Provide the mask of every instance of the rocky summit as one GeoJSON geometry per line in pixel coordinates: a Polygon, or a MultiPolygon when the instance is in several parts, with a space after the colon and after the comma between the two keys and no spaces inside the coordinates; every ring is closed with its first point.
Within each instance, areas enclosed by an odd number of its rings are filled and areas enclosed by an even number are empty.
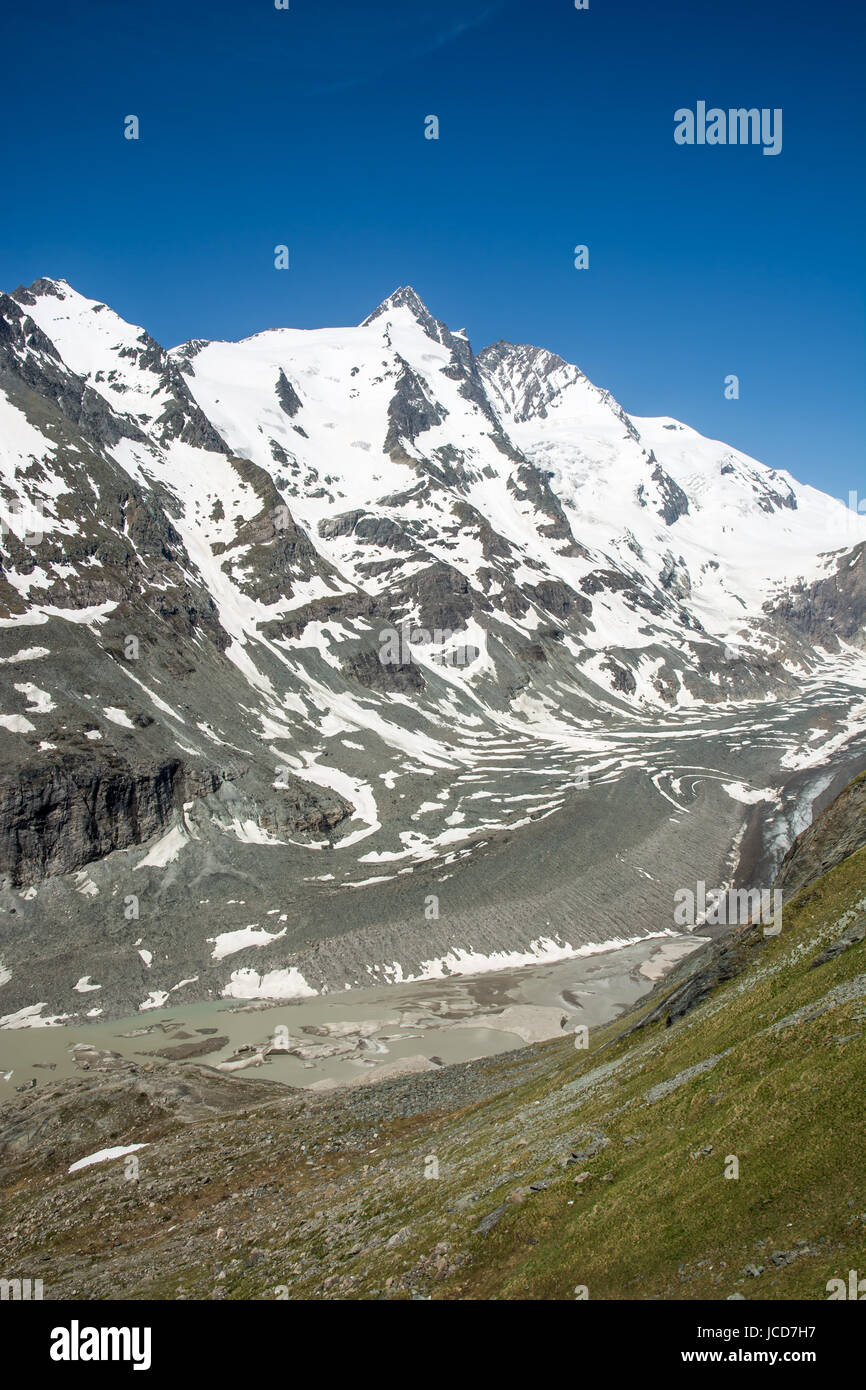
{"type": "Polygon", "coordinates": [[[61,280],[42,279],[0,297],[0,1027],[116,1017],[165,1005],[228,999],[288,1000],[339,989],[560,958],[669,931],[674,889],[686,883],[775,870],[817,796],[837,790],[852,762],[866,754],[866,517],[672,418],[635,418],[573,365],[541,348],[498,341],[475,353],[466,334],[439,322],[410,287],[398,289],[355,328],[271,329],[238,343],[195,340],[170,349],[61,280]]]}

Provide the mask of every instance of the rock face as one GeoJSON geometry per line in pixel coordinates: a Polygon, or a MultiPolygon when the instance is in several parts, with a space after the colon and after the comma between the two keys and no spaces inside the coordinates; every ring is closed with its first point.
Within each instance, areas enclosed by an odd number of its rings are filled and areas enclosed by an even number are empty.
{"type": "Polygon", "coordinates": [[[156,767],[139,767],[111,753],[100,757],[67,753],[57,761],[45,759],[8,774],[0,785],[0,870],[14,885],[27,885],[51,873],[66,873],[115,850],[141,844],[165,828],[184,801],[215,791],[221,779],[217,772],[203,773],[175,759],[156,767]]]}
{"type": "Polygon", "coordinates": [[[762,927],[746,925],[737,929],[727,938],[703,947],[672,973],[666,982],[663,998],[649,1009],[633,1027],[638,1030],[662,1020],[670,1026],[699,1006],[720,985],[741,974],[753,960],[754,952],[762,937],[762,927]]]}
{"type": "MultiPolygon", "coordinates": [[[[66,874],[117,850],[140,845],[162,832],[180,816],[186,804],[215,793],[225,805],[240,797],[230,780],[237,770],[202,769],[175,758],[151,767],[112,753],[90,755],[67,752],[58,760],[43,758],[8,774],[0,784],[0,872],[15,886],[32,884],[51,874],[66,874]]],[[[349,805],[334,795],[317,797],[298,779],[285,776],[280,800],[260,794],[258,803],[261,825],[278,832],[327,834],[350,813],[349,805]]]]}
{"type": "Polygon", "coordinates": [[[861,544],[841,557],[833,557],[827,563],[828,575],[809,584],[801,582],[793,586],[791,593],[780,600],[766,606],[766,611],[787,627],[829,651],[839,651],[844,644],[863,646],[866,626],[866,546],[861,544]]]}
{"type": "Polygon", "coordinates": [[[782,890],[786,899],[792,897],[806,885],[866,844],[866,772],[854,779],[812,824],[798,836],[788,851],[779,869],[774,887],[782,890]]]}
{"type": "Polygon", "coordinates": [[[861,918],[841,936],[820,952],[811,963],[810,969],[815,969],[833,960],[866,938],[866,918],[861,918]]]}

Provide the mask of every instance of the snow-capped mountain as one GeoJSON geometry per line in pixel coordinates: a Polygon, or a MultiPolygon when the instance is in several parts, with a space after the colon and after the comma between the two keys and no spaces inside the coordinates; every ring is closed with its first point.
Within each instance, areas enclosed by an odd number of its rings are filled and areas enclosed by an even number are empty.
{"type": "MultiPolygon", "coordinates": [[[[166,957],[201,973],[203,941],[214,941],[213,961],[257,945],[256,965],[322,941],[309,898],[459,863],[490,835],[555,813],[578,771],[607,786],[641,761],[633,748],[678,728],[739,727],[749,707],[812,709],[815,688],[858,689],[866,662],[866,519],[819,492],[669,418],[635,419],[575,367],[543,349],[498,342],[475,354],[466,335],[435,320],[412,289],[398,289],[357,328],[265,331],[239,343],[193,341],[170,350],[64,282],[44,279],[0,297],[0,673],[0,873],[6,874],[6,910],[20,919],[69,921],[70,956],[126,923],[123,949],[147,977],[155,955],[120,904],[146,882],[175,947],[166,957]],[[195,949],[182,946],[193,905],[230,926],[228,906],[264,896],[289,873],[295,901],[264,908],[228,950],[200,931],[195,949]]],[[[353,981],[382,945],[382,903],[352,922],[345,978],[353,981]]],[[[267,993],[256,970],[233,960],[207,987],[267,993]]],[[[514,925],[510,945],[543,937],[542,923],[514,925]]],[[[418,930],[443,948],[457,944],[423,918],[418,930]]],[[[841,740],[844,699],[838,719],[824,715],[827,735],[841,740]]],[[[493,929],[478,929],[487,947],[503,942],[493,929]]],[[[415,942],[405,959],[424,961],[425,944],[415,942]]],[[[271,986],[291,988],[297,964],[271,986]]],[[[149,990],[158,1003],[176,985],[149,990]]]]}

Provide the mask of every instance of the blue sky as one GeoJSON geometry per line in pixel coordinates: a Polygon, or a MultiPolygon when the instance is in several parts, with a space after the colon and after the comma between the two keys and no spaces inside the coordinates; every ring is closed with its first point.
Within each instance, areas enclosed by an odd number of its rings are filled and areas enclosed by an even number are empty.
{"type": "Polygon", "coordinates": [[[864,325],[864,12],[859,0],[656,0],[593,0],[584,12],[568,0],[297,0],[284,12],[267,0],[150,0],[143,6],[91,0],[83,8],[50,1],[0,18],[4,62],[0,114],[4,150],[0,283],[6,290],[43,274],[61,276],[170,345],[191,337],[237,338],[278,324],[304,327],[358,322],[397,284],[412,283],[436,316],[468,331],[476,349],[499,337],[547,346],[576,363],[634,414],[671,414],[839,496],[866,495],[866,355],[864,325]],[[783,150],[771,158],[756,147],[677,146],[673,111],[704,99],[710,106],[783,108],[783,150]],[[274,270],[273,247],[290,246],[291,270],[274,270]],[[140,141],[122,138],[127,114],[141,118],[140,141]],[[589,270],[573,269],[573,246],[589,246],[589,270]],[[424,117],[439,116],[440,140],[424,140],[424,117]],[[724,399],[724,378],[739,376],[740,400],[724,399]]]}

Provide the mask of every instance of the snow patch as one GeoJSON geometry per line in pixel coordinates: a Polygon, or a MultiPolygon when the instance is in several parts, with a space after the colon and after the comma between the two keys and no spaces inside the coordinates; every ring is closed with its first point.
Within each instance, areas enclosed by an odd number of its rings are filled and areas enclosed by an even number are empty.
{"type": "Polygon", "coordinates": [[[133,1153],[147,1146],[147,1143],[138,1143],[130,1145],[105,1148],[76,1161],[68,1169],[68,1175],[91,1166],[133,1153]]]}

